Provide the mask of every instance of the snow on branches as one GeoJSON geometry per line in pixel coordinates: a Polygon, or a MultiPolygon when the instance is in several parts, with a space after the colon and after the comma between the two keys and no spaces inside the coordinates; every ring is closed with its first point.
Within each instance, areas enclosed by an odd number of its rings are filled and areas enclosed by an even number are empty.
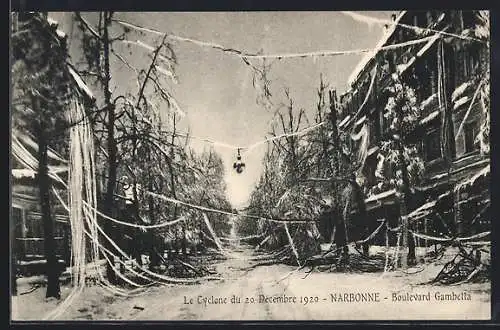
{"type": "Polygon", "coordinates": [[[411,184],[415,184],[420,180],[424,167],[424,162],[419,154],[417,144],[411,142],[410,138],[417,126],[421,117],[421,113],[414,90],[402,81],[397,74],[392,74],[392,82],[387,89],[389,95],[387,103],[384,109],[384,118],[387,128],[380,145],[380,151],[384,158],[394,170],[395,177],[386,179],[393,179],[390,183],[397,187],[403,184],[402,171],[400,167],[405,164],[411,184]],[[402,150],[402,155],[399,154],[402,150]]]}

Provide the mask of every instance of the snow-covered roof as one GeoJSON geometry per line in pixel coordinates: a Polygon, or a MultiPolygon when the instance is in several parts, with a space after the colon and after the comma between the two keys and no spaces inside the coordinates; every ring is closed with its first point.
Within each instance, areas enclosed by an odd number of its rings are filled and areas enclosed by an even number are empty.
{"type": "Polygon", "coordinates": [[[392,189],[369,197],[365,200],[365,203],[374,202],[372,201],[377,201],[386,197],[388,197],[396,193],[396,189],[392,189]]]}
{"type": "Polygon", "coordinates": [[[408,11],[401,11],[392,24],[388,27],[386,31],[381,38],[376,46],[373,51],[367,53],[361,60],[355,68],[351,74],[348,79],[348,86],[352,86],[360,74],[367,65],[375,56],[378,52],[381,47],[386,43],[393,34],[399,22],[408,11]]]}
{"type": "Polygon", "coordinates": [[[416,220],[425,216],[426,216],[431,213],[432,209],[433,209],[437,202],[436,200],[425,203],[421,206],[406,216],[406,218],[416,220]]]}
{"type": "Polygon", "coordinates": [[[62,30],[58,29],[57,28],[56,32],[59,38],[63,39],[66,38],[66,35],[62,30]]]}
{"type": "Polygon", "coordinates": [[[58,22],[52,18],[51,17],[47,17],[47,21],[49,24],[50,25],[56,27],[58,26],[58,22]]]}
{"type": "Polygon", "coordinates": [[[351,115],[349,115],[345,117],[339,124],[339,128],[343,128],[341,127],[343,126],[348,122],[351,117],[351,115]]]}
{"type": "MultiPolygon", "coordinates": [[[[11,171],[12,175],[15,179],[19,179],[28,178],[34,179],[37,173],[37,171],[30,169],[12,169],[11,171]]],[[[49,166],[49,172],[55,174],[63,173],[67,171],[69,167],[65,166],[49,166]]]]}
{"type": "Polygon", "coordinates": [[[428,215],[433,211],[436,204],[441,200],[450,194],[450,191],[446,192],[446,193],[439,195],[437,199],[428,202],[422,205],[416,209],[406,216],[408,219],[417,220],[428,215]]]}
{"type": "Polygon", "coordinates": [[[456,186],[455,191],[457,191],[467,186],[472,185],[476,182],[475,181],[481,177],[485,177],[490,174],[490,164],[488,164],[488,165],[479,171],[474,175],[468,179],[462,182],[458,185],[456,186]]]}
{"type": "MultiPolygon", "coordinates": [[[[21,132],[18,130],[13,129],[12,133],[15,136],[31,148],[33,148],[35,152],[38,151],[38,144],[29,134],[25,132],[21,132]]],[[[65,159],[58,155],[56,151],[49,147],[48,150],[48,157],[52,160],[63,163],[68,163],[65,159]]]]}
{"type": "Polygon", "coordinates": [[[447,172],[442,172],[444,173],[437,174],[429,178],[429,180],[436,180],[440,179],[449,175],[447,172]]]}
{"type": "Polygon", "coordinates": [[[454,90],[451,97],[452,98],[452,102],[456,101],[459,97],[460,96],[472,85],[472,80],[470,80],[463,83],[454,90]]]}
{"type": "Polygon", "coordinates": [[[457,100],[453,103],[453,110],[455,110],[459,107],[467,103],[470,99],[470,97],[468,96],[464,96],[457,100]]]}
{"type": "MultiPolygon", "coordinates": [[[[68,66],[70,73],[77,84],[80,90],[88,96],[90,100],[95,100],[95,98],[93,94],[86,84],[84,82],[78,73],[74,70],[72,66],[68,64],[68,66]]],[[[50,17],[47,17],[47,21],[49,25],[55,28],[59,27],[59,23],[55,20],[50,17]]],[[[59,38],[63,39],[67,36],[65,32],[59,29],[56,29],[56,33],[59,38]]]]}
{"type": "Polygon", "coordinates": [[[355,126],[357,126],[363,124],[366,120],[367,118],[365,114],[364,116],[363,116],[358,120],[356,121],[355,126]]]}
{"type": "Polygon", "coordinates": [[[13,177],[17,179],[26,178],[35,178],[36,172],[36,171],[28,169],[12,169],[11,172],[13,177]]]}
{"type": "Polygon", "coordinates": [[[432,112],[420,121],[420,124],[425,124],[431,121],[437,117],[439,116],[440,112],[439,110],[436,110],[432,112]]]}

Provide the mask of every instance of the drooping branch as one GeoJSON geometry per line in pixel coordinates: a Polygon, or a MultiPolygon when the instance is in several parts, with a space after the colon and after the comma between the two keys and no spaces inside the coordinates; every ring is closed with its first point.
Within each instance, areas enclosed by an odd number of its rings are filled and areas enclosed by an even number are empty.
{"type": "Polygon", "coordinates": [[[101,37],[99,33],[97,33],[87,21],[81,16],[80,12],[75,12],[75,15],[77,18],[83,25],[98,41],[102,42],[104,40],[106,43],[106,40],[101,37]]]}

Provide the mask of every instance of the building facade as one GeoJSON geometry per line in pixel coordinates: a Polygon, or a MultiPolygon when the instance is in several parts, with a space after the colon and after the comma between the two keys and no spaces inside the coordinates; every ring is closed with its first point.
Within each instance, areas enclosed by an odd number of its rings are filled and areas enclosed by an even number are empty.
{"type": "Polygon", "coordinates": [[[412,230],[437,235],[462,235],[487,230],[489,226],[489,152],[479,137],[483,125],[488,122],[489,111],[479,97],[479,86],[489,72],[489,52],[487,43],[475,36],[475,27],[482,23],[479,11],[403,11],[393,17],[394,24],[390,24],[373,52],[366,54],[349,78],[349,90],[340,96],[339,129],[353,136],[363,128],[367,133],[367,142],[365,147],[349,137],[352,151],[367,147],[366,156],[362,169],[363,187],[365,191],[369,217],[376,219],[388,218],[390,223],[397,225],[399,213],[395,188],[390,183],[391,173],[380,176],[380,169],[386,165],[379,149],[390,124],[384,115],[388,97],[387,88],[391,86],[392,76],[395,72],[404,83],[414,89],[420,113],[416,127],[409,135],[425,165],[423,179],[412,187],[412,204],[409,208],[412,230]],[[412,42],[420,38],[423,42],[412,42]]]}
{"type": "MultiPolygon", "coordinates": [[[[36,171],[37,163],[36,157],[38,148],[34,132],[29,130],[23,121],[30,120],[18,115],[22,111],[30,111],[29,102],[18,89],[34,86],[20,86],[13,84],[13,98],[19,103],[11,105],[12,122],[11,187],[11,219],[12,255],[17,272],[25,275],[43,272],[43,266],[45,262],[43,223],[40,208],[40,196],[37,185],[38,176],[36,171]],[[13,107],[18,107],[18,111],[13,111],[13,107]]],[[[60,47],[62,51],[66,51],[66,34],[58,28],[58,24],[49,18],[47,14],[38,12],[20,13],[11,13],[11,23],[12,35],[26,33],[35,29],[42,33],[50,42],[45,45],[43,40],[37,45],[30,45],[30,47],[44,47],[39,45],[54,47],[60,47]]],[[[68,213],[53,195],[51,199],[52,217],[54,221],[54,235],[57,257],[63,267],[69,265],[71,256],[70,248],[71,234],[68,213]]],[[[70,78],[71,96],[89,110],[93,106],[95,98],[73,67],[68,63],[65,68],[70,78]]],[[[59,150],[49,148],[48,155],[49,172],[57,174],[63,181],[67,179],[68,169],[66,157],[59,154],[64,151],[64,144],[60,143],[59,150]]],[[[66,199],[66,187],[56,180],[52,180],[51,185],[61,193],[62,198],[66,199]]],[[[46,48],[39,56],[46,56],[50,53],[46,48]]],[[[12,63],[19,62],[14,57],[12,63]]],[[[62,134],[62,138],[68,135],[62,134]]]]}

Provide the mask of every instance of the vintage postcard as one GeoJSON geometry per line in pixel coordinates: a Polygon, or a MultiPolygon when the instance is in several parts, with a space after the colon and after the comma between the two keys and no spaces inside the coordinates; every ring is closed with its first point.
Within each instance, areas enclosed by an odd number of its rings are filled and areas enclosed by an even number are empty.
{"type": "Polygon", "coordinates": [[[488,10],[405,10],[393,11],[91,12],[12,11],[10,15],[11,97],[11,317],[12,321],[40,320],[346,320],[491,320],[490,105],[490,16],[488,10]]]}

